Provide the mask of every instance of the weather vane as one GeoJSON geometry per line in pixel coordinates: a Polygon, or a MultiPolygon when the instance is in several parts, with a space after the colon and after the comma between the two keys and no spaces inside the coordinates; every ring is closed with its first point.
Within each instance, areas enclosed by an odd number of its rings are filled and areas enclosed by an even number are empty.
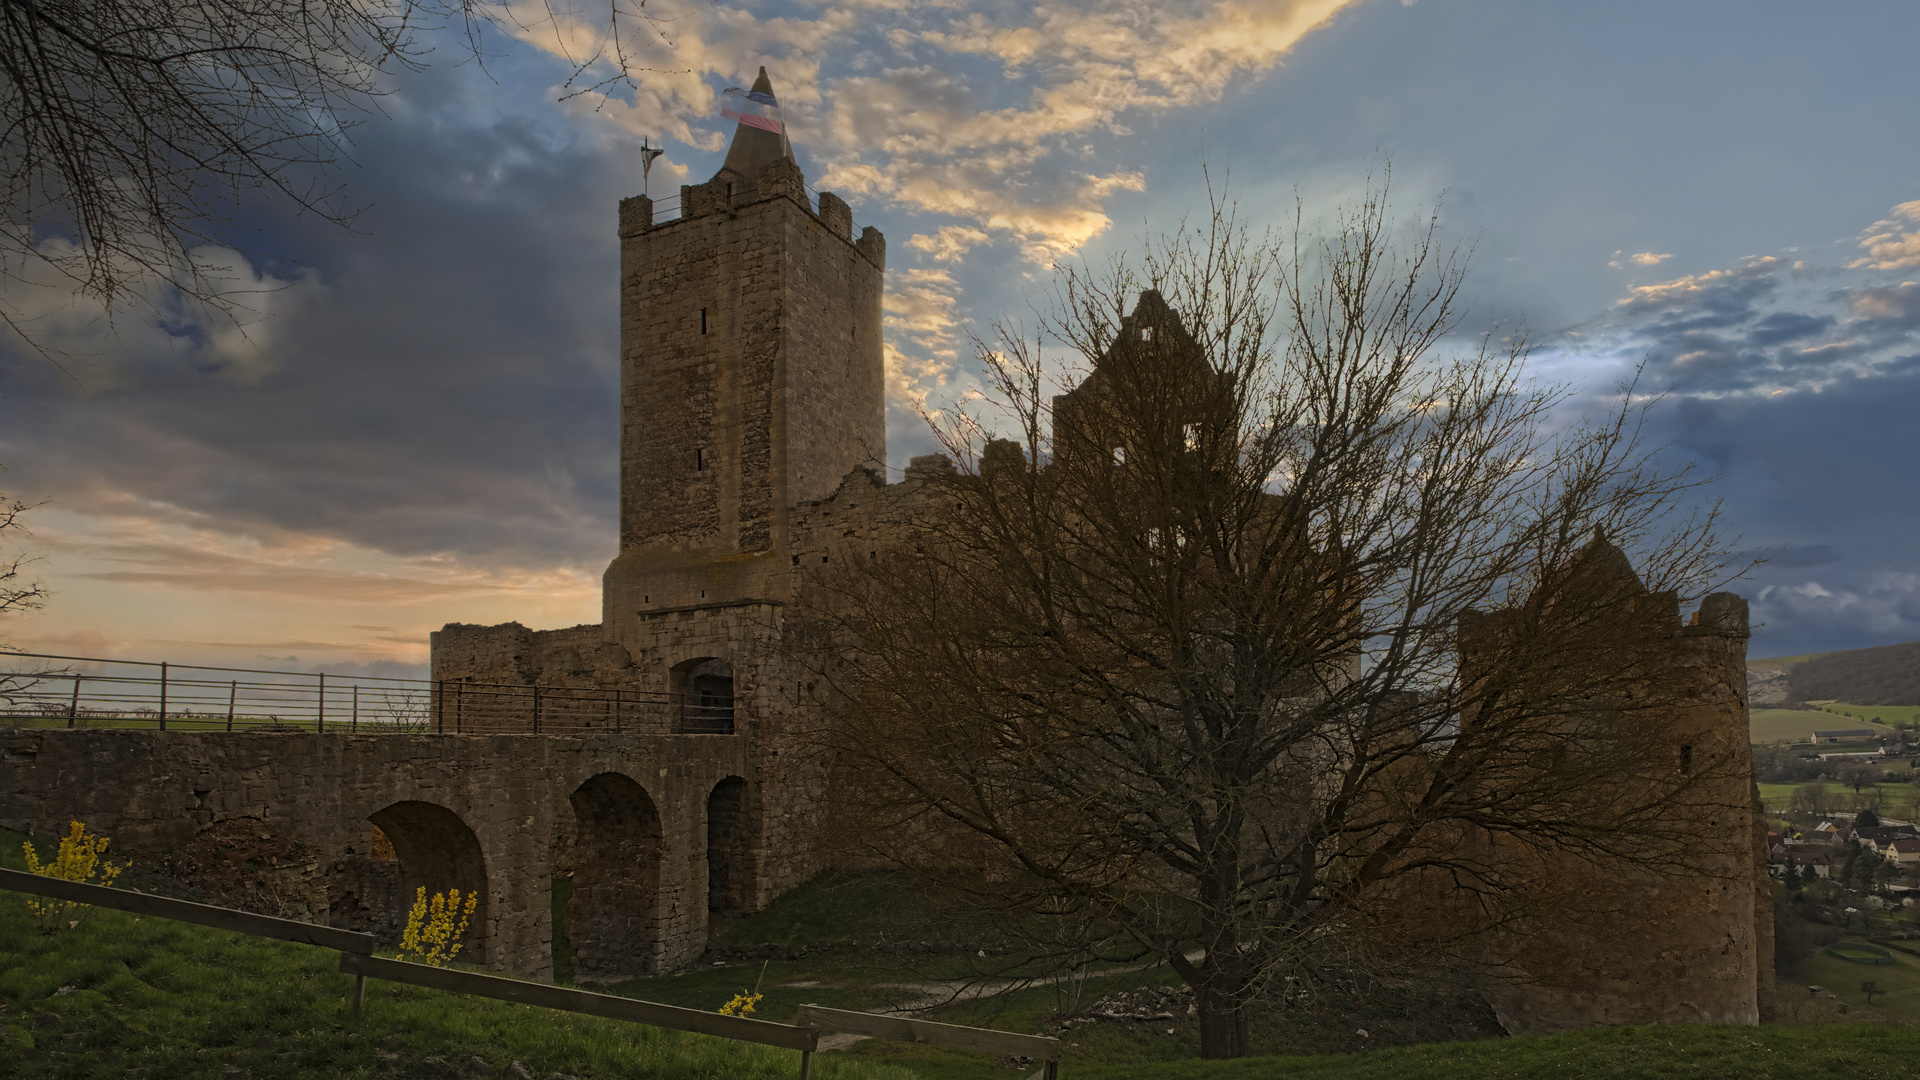
{"type": "Polygon", "coordinates": [[[643,136],[643,145],[640,151],[643,163],[643,194],[650,198],[650,187],[648,182],[650,177],[650,169],[656,158],[664,153],[664,148],[654,148],[649,145],[647,136],[643,136]]]}

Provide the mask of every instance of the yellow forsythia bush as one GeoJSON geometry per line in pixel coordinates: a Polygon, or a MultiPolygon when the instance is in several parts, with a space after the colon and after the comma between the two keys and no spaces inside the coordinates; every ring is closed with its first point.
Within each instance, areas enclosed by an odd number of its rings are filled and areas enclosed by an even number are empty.
{"type": "Polygon", "coordinates": [[[717,1011],[724,1015],[746,1017],[750,1016],[764,996],[760,991],[760,985],[763,980],[768,964],[763,962],[762,970],[752,990],[743,989],[717,1011]]]}
{"type": "Polygon", "coordinates": [[[417,889],[416,900],[409,913],[400,948],[402,957],[434,966],[441,966],[452,961],[461,949],[460,941],[477,906],[478,892],[466,894],[463,905],[461,892],[456,888],[429,897],[423,885],[417,889]]]}
{"type": "MultiPolygon", "coordinates": [[[[110,844],[108,836],[88,834],[82,822],[74,820],[65,836],[59,842],[53,863],[42,863],[31,841],[23,843],[28,872],[64,880],[110,886],[125,868],[105,861],[103,857],[110,844]]],[[[69,912],[90,910],[90,905],[55,899],[29,898],[28,907],[35,915],[42,933],[50,933],[77,926],[80,919],[68,919],[69,912]]]]}

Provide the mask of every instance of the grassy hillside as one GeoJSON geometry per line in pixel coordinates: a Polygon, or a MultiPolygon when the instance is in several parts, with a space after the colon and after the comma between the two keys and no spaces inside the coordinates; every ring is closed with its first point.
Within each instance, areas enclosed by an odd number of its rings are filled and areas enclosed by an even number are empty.
{"type": "MultiPolygon", "coordinates": [[[[797,1073],[798,1054],[787,1051],[371,981],[365,1013],[356,1017],[348,1007],[352,980],[339,972],[337,952],[95,908],[78,927],[48,936],[38,932],[21,894],[0,893],[0,1077],[83,1078],[126,1076],[152,1080],[177,1077],[319,1078],[507,1076],[514,1061],[539,1078],[555,1072],[587,1078],[790,1078],[797,1073]],[[476,1056],[487,1070],[465,1071],[476,1056]]],[[[911,1080],[911,1074],[889,1065],[840,1057],[823,1062],[816,1075],[844,1080],[911,1080]]],[[[0,830],[0,865],[22,869],[20,835],[0,830]]]]}
{"type": "MultiPolygon", "coordinates": [[[[328,951],[96,909],[79,928],[48,936],[35,931],[19,894],[0,894],[0,1077],[282,1078],[503,1077],[517,1061],[535,1078],[557,1072],[578,1078],[791,1078],[798,1070],[794,1053],[372,981],[364,1016],[346,1007],[351,984],[328,951]]],[[[1074,1080],[1185,1080],[1281,1077],[1303,1080],[1498,1080],[1576,1076],[1589,1080],[1665,1077],[1843,1077],[1864,1080],[1911,1076],[1920,1054],[1920,1028],[1896,1024],[1845,1024],[1763,1028],[1667,1027],[1592,1030],[1548,1037],[1435,1043],[1336,1055],[1263,1057],[1223,1063],[1192,1060],[1190,1042],[1150,1031],[1073,1033],[1063,1073],[1074,1080]]],[[[813,956],[845,932],[875,894],[857,888],[838,895],[816,891],[740,927],[746,937],[789,940],[788,958],[767,963],[769,1019],[783,1019],[800,1000],[820,1000],[834,990],[801,984],[858,974],[857,966],[813,956]]],[[[875,1041],[816,1057],[814,1075],[825,1080],[985,1080],[1025,1075],[983,1056],[875,1041]]],[[[626,985],[623,989],[708,1006],[763,965],[755,961],[626,985]]],[[[1026,1031],[1044,1007],[1039,998],[982,1006],[999,1027],[1026,1031]]],[[[846,990],[840,1001],[878,993],[922,964],[898,961],[892,970],[865,970],[865,987],[846,990]]],[[[0,864],[19,867],[19,836],[0,831],[0,864]]],[[[1874,1010],[1855,1006],[1848,1020],[1889,1014],[1885,996],[1874,1010]]],[[[1376,1035],[1347,1032],[1362,1047],[1376,1035]]],[[[1852,971],[1828,979],[1840,991],[1852,971]]],[[[868,913],[884,924],[890,911],[868,913]]]]}
{"type": "Polygon", "coordinates": [[[1920,705],[1920,641],[1832,653],[1811,657],[1788,668],[1789,699],[1794,701],[1843,700],[1864,705],[1920,705]]]}

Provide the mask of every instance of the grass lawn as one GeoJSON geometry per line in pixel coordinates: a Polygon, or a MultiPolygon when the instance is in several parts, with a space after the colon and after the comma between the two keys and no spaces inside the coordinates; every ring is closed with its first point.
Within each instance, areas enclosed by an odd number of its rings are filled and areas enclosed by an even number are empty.
{"type": "MultiPolygon", "coordinates": [[[[1809,742],[1814,731],[1855,728],[1875,730],[1880,735],[1891,736],[1897,733],[1890,727],[1854,720],[1823,711],[1763,708],[1750,711],[1750,740],[1754,743],[1764,744],[1784,741],[1802,743],[1809,742]]],[[[1843,746],[1821,747],[1830,752],[1842,751],[1843,746]]],[[[1886,707],[1869,715],[1892,712],[1892,707],[1886,707]]],[[[1877,750],[1879,745],[1875,744],[1869,748],[1877,750]]],[[[1914,711],[1904,706],[1900,709],[1914,711]]],[[[1896,718],[1890,714],[1887,719],[1896,718]]]]}
{"type": "Polygon", "coordinates": [[[1896,721],[1911,724],[1920,716],[1920,705],[1862,705],[1835,701],[1820,704],[1823,711],[1842,720],[1863,721],[1869,724],[1890,724],[1896,721]]]}
{"type": "MultiPolygon", "coordinates": [[[[1876,791],[1879,795],[1882,815],[1900,816],[1900,808],[1915,797],[1920,791],[1914,784],[1873,784],[1862,791],[1876,791]]],[[[1776,784],[1762,783],[1758,785],[1763,805],[1771,811],[1783,811],[1789,808],[1793,792],[1804,784],[1776,784]]],[[[1851,787],[1830,780],[1825,785],[1835,806],[1847,805],[1855,794],[1851,787]]]]}
{"type": "Polygon", "coordinates": [[[1830,1025],[1748,1028],[1673,1026],[1593,1029],[1553,1036],[1484,1042],[1423,1045],[1337,1057],[1247,1059],[1233,1062],[1190,1062],[1139,1067],[1115,1066],[1074,1069],[1072,1080],[1478,1080],[1662,1080],[1675,1077],[1714,1080],[1829,1078],[1849,1080],[1889,1080],[1914,1077],[1920,1054],[1920,1032],[1907,1026],[1830,1025]]]}
{"type": "Polygon", "coordinates": [[[1865,1006],[1868,997],[1859,987],[1863,981],[1873,981],[1882,993],[1874,994],[1873,1009],[1909,1021],[1920,1022],[1920,958],[1893,949],[1894,964],[1890,965],[1873,965],[1857,963],[1832,956],[1823,950],[1798,964],[1793,973],[1798,983],[1823,987],[1851,1006],[1865,1006]]]}
{"type": "MultiPolygon", "coordinates": [[[[330,951],[107,910],[91,910],[79,927],[49,936],[39,933],[20,893],[0,894],[0,1076],[45,1078],[139,1076],[146,1080],[174,1077],[449,1077],[477,1055],[503,1076],[510,1061],[523,1062],[537,1078],[556,1072],[592,1078],[790,1078],[797,1073],[798,1054],[788,1051],[372,981],[364,1014],[356,1018],[347,1005],[352,979],[338,972],[338,955],[330,951]]],[[[819,1063],[815,1074],[847,1080],[910,1080],[910,1074],[889,1065],[836,1055],[819,1063]]],[[[22,869],[20,835],[0,830],[0,865],[22,869]]]]}
{"type": "MultiPolygon", "coordinates": [[[[584,1078],[790,1078],[798,1073],[796,1053],[372,981],[364,1016],[347,1008],[351,984],[329,951],[104,910],[93,910],[79,928],[52,935],[38,934],[19,894],[0,894],[0,1077],[395,1078],[505,1075],[508,1062],[523,1062],[536,1078],[557,1072],[584,1078]],[[475,1055],[489,1064],[483,1075],[463,1071],[475,1055]]],[[[1842,1077],[1865,1080],[1912,1076],[1920,1053],[1920,1027],[1852,1024],[1756,1028],[1670,1027],[1598,1029],[1547,1037],[1435,1043],[1338,1055],[1251,1058],[1227,1063],[1195,1061],[1193,1031],[1183,1019],[1169,1036],[1160,1023],[1082,1028],[1070,1035],[1063,1073],[1077,1080],[1198,1080],[1281,1077],[1309,1080],[1496,1080],[1577,1076],[1584,1080],[1672,1077],[1842,1077]]],[[[924,962],[851,946],[844,935],[898,926],[904,904],[870,882],[809,889],[732,928],[736,943],[786,938],[786,959],[724,965],[615,987],[646,998],[711,1009],[764,972],[761,1018],[783,1020],[803,1001],[857,1007],[881,1003],[901,992],[882,984],[954,967],[961,958],[931,953],[924,962]]],[[[815,1076],[830,1080],[982,1080],[1026,1075],[983,1056],[875,1040],[815,1057],[815,1076]]],[[[1059,1005],[1060,989],[1044,986],[999,999],[948,1006],[936,1018],[1030,1032],[1059,1005]]],[[[1901,992],[1920,979],[1905,956],[1901,967],[1846,966],[1853,988],[1864,977],[1901,992]]],[[[1170,981],[1160,968],[1095,979],[1083,1001],[1122,985],[1170,981]]],[[[0,831],[0,865],[20,868],[20,836],[0,831]]],[[[1855,1014],[1889,1012],[1920,996],[1897,994],[1855,1014]]],[[[1824,984],[1848,997],[1848,980],[1818,970],[1824,984]]]]}

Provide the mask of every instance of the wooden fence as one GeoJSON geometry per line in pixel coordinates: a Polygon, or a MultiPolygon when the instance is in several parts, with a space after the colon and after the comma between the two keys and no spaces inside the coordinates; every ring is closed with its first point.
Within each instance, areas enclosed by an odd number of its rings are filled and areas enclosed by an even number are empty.
{"type": "Polygon", "coordinates": [[[354,1012],[363,1009],[366,979],[372,978],[800,1051],[799,1077],[806,1080],[821,1035],[829,1031],[1022,1057],[1043,1064],[1032,1080],[1058,1080],[1059,1040],[920,1020],[803,1005],[793,1026],[473,972],[435,967],[375,956],[373,935],[231,909],[0,868],[0,889],[36,895],[338,950],[341,971],[355,976],[354,1012]]]}

